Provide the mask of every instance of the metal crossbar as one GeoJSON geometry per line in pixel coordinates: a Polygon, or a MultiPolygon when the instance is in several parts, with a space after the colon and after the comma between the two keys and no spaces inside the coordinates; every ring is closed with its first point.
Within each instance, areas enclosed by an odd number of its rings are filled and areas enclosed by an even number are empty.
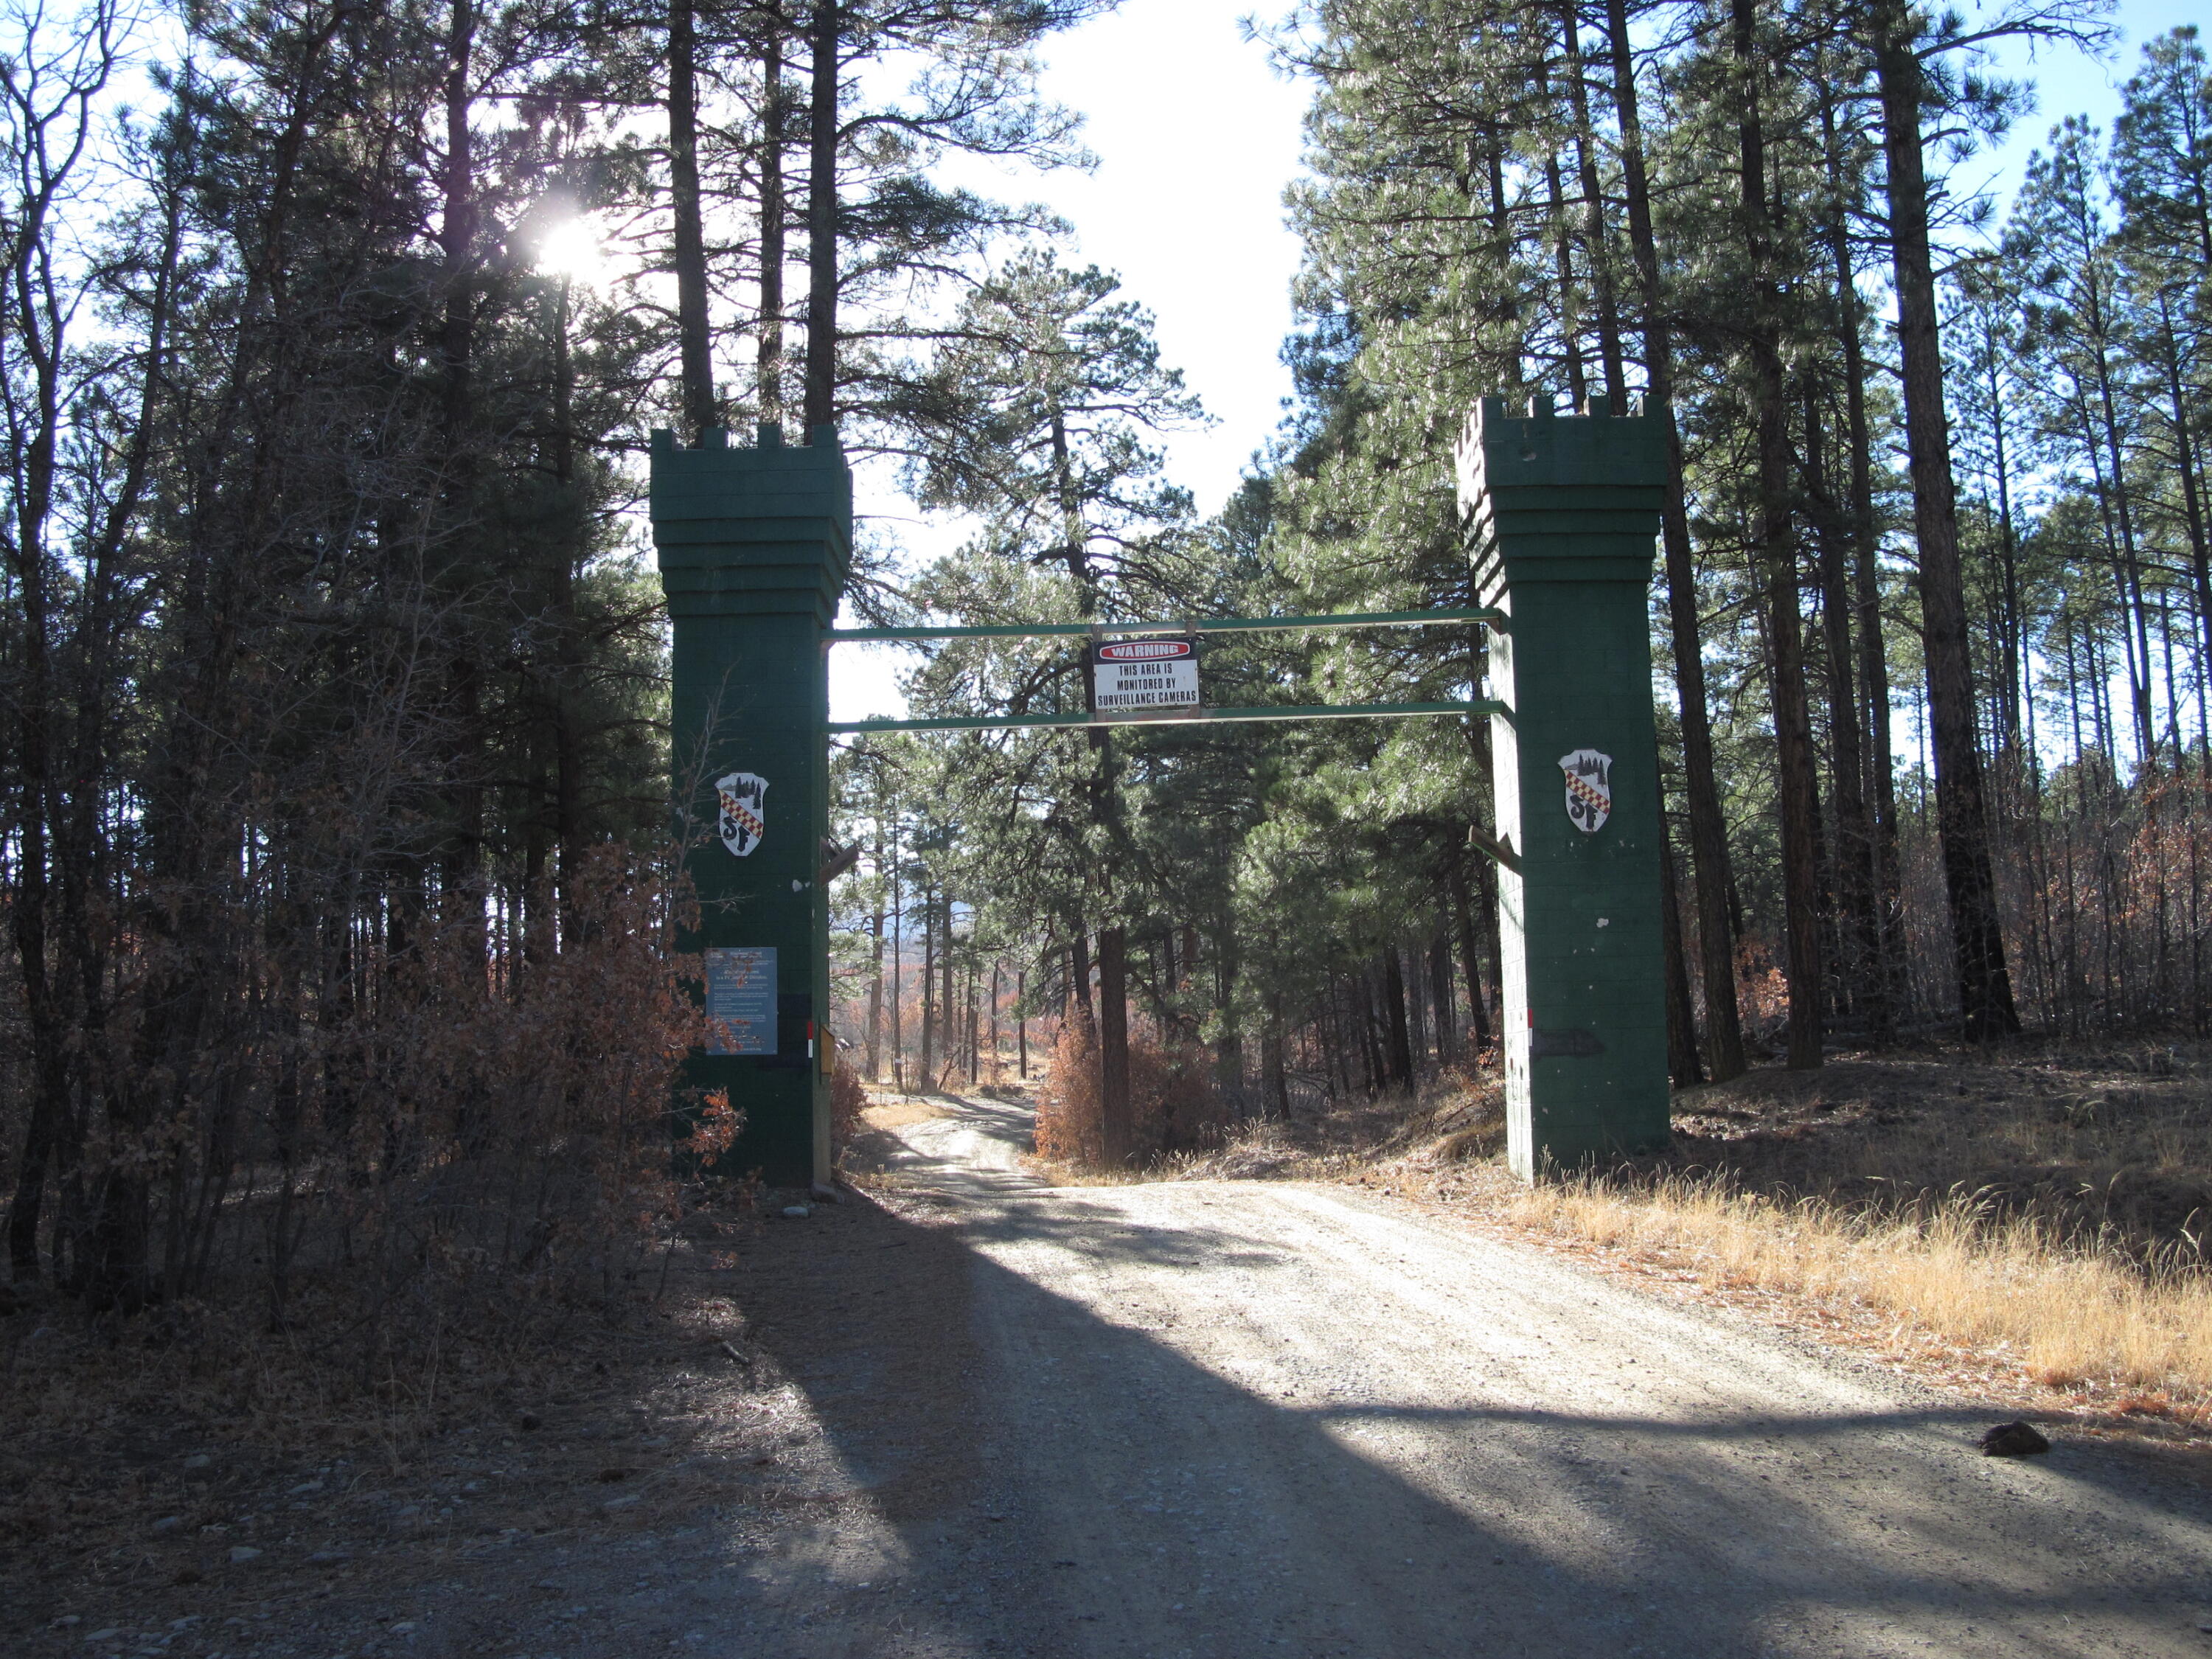
{"type": "Polygon", "coordinates": [[[1383,704],[1198,708],[1094,714],[1083,713],[863,720],[830,723],[831,733],[1095,726],[1175,724],[1235,723],[1299,720],[1508,714],[1507,705],[1495,700],[1477,700],[1383,704]]]}
{"type": "Polygon", "coordinates": [[[892,641],[935,639],[1160,635],[1413,626],[1465,622],[1504,623],[1506,614],[1492,608],[1258,617],[1201,617],[1173,622],[1115,623],[1070,623],[945,627],[831,629],[827,636],[830,642],[892,641]]]}

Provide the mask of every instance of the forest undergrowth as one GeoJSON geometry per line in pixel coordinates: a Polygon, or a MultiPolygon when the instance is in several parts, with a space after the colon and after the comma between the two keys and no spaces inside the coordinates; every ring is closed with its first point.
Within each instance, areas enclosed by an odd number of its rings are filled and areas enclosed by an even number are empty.
{"type": "MultiPolygon", "coordinates": [[[[499,957],[500,979],[486,988],[477,942],[460,929],[419,929],[407,957],[368,962],[347,1020],[306,1025],[297,1042],[248,1047],[195,1119],[180,1118],[166,1138],[108,1142],[49,1196],[41,1273],[0,1286],[0,1548],[101,1536],[143,1500],[138,1471],[183,1455],[395,1473],[422,1460],[457,1431],[503,1421],[615,1369],[673,1302],[670,1268],[753,1232],[762,1206],[746,1171],[714,1167],[743,1119],[718,1097],[699,1102],[686,1151],[671,1161],[672,1059],[694,1040],[699,1017],[684,987],[690,960],[659,948],[673,904],[656,875],[609,852],[571,880],[566,949],[499,957]],[[131,1303],[84,1295],[85,1188],[119,1170],[139,1180],[153,1272],[131,1303]]],[[[840,1078],[841,1125],[858,1086],[840,1078]]]]}

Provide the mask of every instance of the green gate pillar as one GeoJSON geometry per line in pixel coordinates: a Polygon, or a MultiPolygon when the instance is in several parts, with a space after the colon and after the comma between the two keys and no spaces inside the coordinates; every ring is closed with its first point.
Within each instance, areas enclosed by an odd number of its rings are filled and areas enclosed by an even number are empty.
{"type": "Polygon", "coordinates": [[[1664,422],[1642,412],[1614,416],[1595,398],[1587,416],[1556,416],[1539,400],[1525,417],[1509,416],[1502,398],[1482,398],[1457,448],[1460,511],[1481,602],[1505,614],[1490,630],[1489,691],[1508,711],[1492,716],[1499,886],[1504,1066],[1510,1164],[1522,1177],[1663,1146],[1670,1131],[1658,863],[1662,846],[1650,646],[1649,592],[1665,475],[1664,422]]]}
{"type": "Polygon", "coordinates": [[[701,916],[678,947],[705,952],[711,1044],[686,1060],[687,1083],[726,1091],[744,1123],[725,1166],[787,1186],[829,1180],[827,902],[819,873],[829,830],[826,638],[849,567],[852,480],[833,426],[816,427],[809,447],[784,447],[778,428],[762,427],[758,448],[729,448],[726,433],[710,428],[697,449],[678,449],[666,431],[653,434],[650,483],[651,521],[672,625],[672,800],[701,916]]]}

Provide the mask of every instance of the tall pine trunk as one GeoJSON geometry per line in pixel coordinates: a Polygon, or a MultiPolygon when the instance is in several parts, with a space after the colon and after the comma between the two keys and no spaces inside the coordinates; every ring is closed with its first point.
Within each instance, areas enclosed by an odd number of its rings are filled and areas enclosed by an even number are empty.
{"type": "Polygon", "coordinates": [[[1618,298],[1613,264],[1608,252],[1603,198],[1598,166],[1598,138],[1593,129],[1581,39],[1580,0],[1564,0],[1560,7],[1570,106],[1573,121],[1577,164],[1583,204],[1584,250],[1596,306],[1601,371],[1612,409],[1625,411],[1627,394],[1621,345],[1618,298]]]}
{"type": "Polygon", "coordinates": [[[836,0],[817,0],[811,25],[810,163],[808,210],[808,265],[809,286],[803,420],[809,432],[836,419],[839,276],[838,225],[839,84],[841,67],[841,10],[836,0]]]}
{"type": "Polygon", "coordinates": [[[1859,789],[1869,839],[1864,852],[1871,898],[1869,968],[1861,989],[1869,1024],[1877,1036],[1887,1032],[1909,991],[1902,927],[1901,882],[1886,634],[1881,604],[1878,533],[1874,498],[1871,434],[1865,395],[1868,373],[1862,341],[1863,314],[1850,239],[1841,137],[1832,105],[1823,102],[1824,153],[1832,199],[1827,213],[1828,250],[1834,266],[1849,462],[1848,501],[1861,712],[1856,725],[1865,741],[1859,789]]]}
{"type": "Polygon", "coordinates": [[[918,1074],[921,1092],[931,1092],[933,1088],[933,1039],[936,1034],[935,989],[936,977],[934,913],[931,890],[926,882],[921,895],[922,918],[924,928],[924,958],[921,976],[922,1017],[918,1074]]]}
{"type": "Polygon", "coordinates": [[[1676,1087],[1688,1087],[1704,1081],[1695,1036],[1694,1016],[1686,972],[1672,837],[1662,830],[1660,852],[1664,992],[1667,1009],[1667,1036],[1669,1076],[1676,1087]]]}
{"type": "Polygon", "coordinates": [[[1948,437],[1920,120],[1923,90],[1916,20],[1904,0],[1881,0],[1872,9],[1875,65],[1881,98],[1909,461],[1919,557],[1923,645],[1936,771],[1936,805],[1963,1023],[1969,1039],[1981,1040],[2020,1030],[2002,939],[1978,744],[1948,437]]]}
{"type": "Polygon", "coordinates": [[[962,1037],[960,1006],[957,999],[957,954],[953,948],[953,902],[948,888],[941,894],[943,915],[940,951],[941,992],[939,1000],[939,1024],[940,1060],[938,1074],[930,1080],[933,1088],[957,1075],[962,1037]]]}
{"type": "MultiPolygon", "coordinates": [[[[453,0],[449,13],[443,110],[447,138],[441,230],[444,311],[441,331],[444,455],[447,470],[442,551],[448,590],[438,597],[447,605],[464,605],[482,567],[471,544],[477,512],[478,434],[474,430],[477,252],[480,216],[472,129],[474,46],[478,21],[473,0],[453,0]]],[[[483,677],[465,608],[457,608],[457,633],[446,668],[449,739],[450,817],[441,849],[442,909],[446,924],[470,941],[477,959],[488,954],[483,872],[485,764],[482,708],[483,677]]]]}
{"type": "Polygon", "coordinates": [[[1091,963],[1087,937],[1078,922],[1069,948],[1068,984],[1069,1002],[1082,1019],[1095,1025],[1096,1015],[1091,983],[1091,963]]]}
{"type": "Polygon", "coordinates": [[[1394,945],[1381,951],[1382,981],[1385,1039],[1385,1079],[1389,1086],[1410,1089],[1413,1081],[1413,1045],[1408,1024],[1406,991],[1400,954],[1394,945]]]}
{"type": "Polygon", "coordinates": [[[1266,1000],[1261,1039],[1261,1072],[1264,1107],[1287,1120],[1290,1114],[1285,1053],[1285,1022],[1279,994],[1270,991],[1266,1000]]]}
{"type": "Polygon", "coordinates": [[[1455,857],[1447,865],[1445,872],[1462,974],[1467,986],[1470,1019],[1469,1032],[1476,1059],[1491,1039],[1474,902],[1460,860],[1455,857]]]}
{"type": "Polygon", "coordinates": [[[1751,538],[1767,586],[1771,701],[1779,775],[1788,1009],[1787,1064],[1795,1070],[1818,1067],[1822,1061],[1820,889],[1815,847],[1817,798],[1804,670],[1796,548],[1791,519],[1792,465],[1781,340],[1781,290],[1774,272],[1773,235],[1766,199],[1766,163],[1755,0],[1732,0],[1732,42],[1739,77],[1740,205],[1753,284],[1747,330],[1757,447],[1757,498],[1751,538]]]}
{"type": "Polygon", "coordinates": [[[1433,1017],[1437,1062],[1447,1066],[1453,1061],[1455,1035],[1449,948],[1445,935],[1440,932],[1433,935],[1427,952],[1428,989],[1433,1017]]]}
{"type": "Polygon", "coordinates": [[[1818,393],[1806,399],[1805,463],[1807,493],[1822,510],[1818,529],[1823,651],[1826,665],[1837,842],[1832,855],[1839,905],[1838,932],[1849,939],[1847,988],[1856,1004],[1875,976],[1879,957],[1869,857],[1872,838],[1863,790],[1864,766],[1850,623],[1852,612],[1845,543],[1848,538],[1838,507],[1829,495],[1818,393]]]}
{"type": "Polygon", "coordinates": [[[684,417],[695,442],[704,429],[720,424],[712,371],[707,275],[698,155],[696,49],[694,0],[671,0],[668,14],[668,106],[674,270],[677,289],[680,376],[684,417]]]}
{"type": "MultiPolygon", "coordinates": [[[[871,918],[872,965],[866,1043],[866,1073],[872,1080],[880,1077],[881,1039],[884,992],[884,968],[886,916],[884,896],[879,887],[871,918]]],[[[879,879],[885,869],[884,840],[880,817],[877,819],[872,862],[879,879]]]]}
{"type": "Polygon", "coordinates": [[[584,676],[583,652],[575,606],[575,572],[582,554],[582,514],[574,510],[577,447],[574,411],[575,371],[568,338],[572,313],[572,284],[565,276],[554,286],[549,334],[551,377],[551,468],[563,502],[564,525],[574,533],[551,538],[546,549],[547,604],[555,650],[550,703],[553,757],[553,819],[560,937],[573,942],[577,933],[575,886],[580,878],[586,762],[580,694],[584,676]]]}
{"type": "Polygon", "coordinates": [[[2181,373],[2181,362],[2167,295],[2162,289],[2158,295],[2161,323],[2160,343],[2172,414],[2185,524],[2190,549],[2191,580],[2197,606],[2205,672],[2212,674],[2212,540],[2209,540],[2199,480],[2197,459],[2181,373]]]}
{"type": "Polygon", "coordinates": [[[895,806],[890,835],[890,877],[891,977],[890,1012],[891,1068],[895,1084],[905,1092],[902,999],[903,987],[902,961],[903,927],[901,853],[895,806]]]}
{"type": "Polygon", "coordinates": [[[1607,0],[1607,21],[1632,256],[1637,272],[1647,383],[1668,430],[1668,474],[1662,512],[1662,544],[1667,586],[1669,631],[1683,745],[1685,793],[1700,951],[1700,975],[1706,1004],[1706,1047],[1712,1079],[1725,1082],[1745,1070],[1729,908],[1730,858],[1716,773],[1680,439],[1675,420],[1671,333],[1667,322],[1651,211],[1626,0],[1607,0]]]}

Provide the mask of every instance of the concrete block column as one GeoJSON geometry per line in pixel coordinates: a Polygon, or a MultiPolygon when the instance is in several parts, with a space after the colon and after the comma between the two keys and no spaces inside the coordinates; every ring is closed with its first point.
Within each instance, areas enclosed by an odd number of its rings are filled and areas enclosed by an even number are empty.
{"type": "Polygon", "coordinates": [[[830,1177],[826,1015],[830,999],[826,895],[817,879],[829,827],[826,639],[849,568],[853,483],[833,426],[819,426],[806,447],[784,447],[779,428],[763,427],[757,447],[731,448],[726,433],[710,428],[699,448],[679,449],[668,432],[653,434],[649,489],[653,532],[672,623],[672,803],[700,906],[698,926],[679,939],[680,948],[707,952],[708,1012],[730,1015],[713,1045],[732,1052],[695,1052],[684,1066],[689,1085],[726,1091],[744,1118],[739,1141],[720,1167],[791,1186],[830,1177]],[[772,985],[762,973],[773,951],[772,985]]]}
{"type": "Polygon", "coordinates": [[[1492,716],[1498,836],[1512,860],[1498,872],[1509,1162],[1523,1178],[1663,1147],[1670,1133],[1660,905],[1662,836],[1648,602],[1665,477],[1664,422],[1639,411],[1615,415],[1597,398],[1586,416],[1557,416],[1540,401],[1518,416],[1489,397],[1472,414],[1455,452],[1462,522],[1481,603],[1506,614],[1489,629],[1488,692],[1509,711],[1492,716]]]}

